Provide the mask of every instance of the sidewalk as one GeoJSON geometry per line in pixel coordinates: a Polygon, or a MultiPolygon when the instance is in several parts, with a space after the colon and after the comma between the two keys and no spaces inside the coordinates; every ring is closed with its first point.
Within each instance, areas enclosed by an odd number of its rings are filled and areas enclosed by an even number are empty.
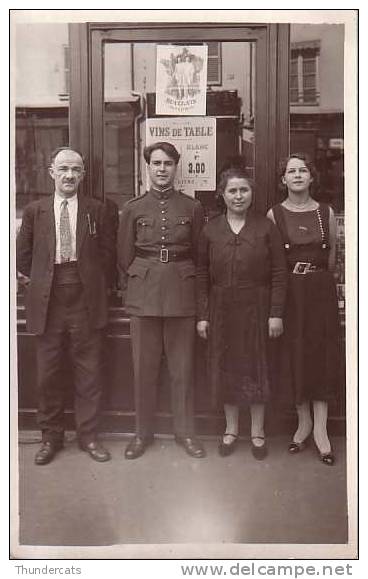
{"type": "Polygon", "coordinates": [[[112,461],[103,464],[94,462],[87,454],[80,451],[70,434],[64,448],[48,466],[34,465],[34,456],[39,446],[28,433],[22,434],[19,449],[19,477],[20,545],[72,546],[153,543],[317,543],[339,544],[347,542],[347,513],[345,439],[337,437],[332,440],[337,460],[334,468],[322,464],[312,446],[299,455],[292,456],[287,453],[288,438],[281,436],[269,439],[270,454],[264,462],[256,461],[251,454],[249,441],[243,439],[233,455],[224,459],[217,454],[217,438],[203,438],[208,457],[201,460],[191,458],[169,437],[158,437],[142,458],[132,461],[125,460],[123,454],[128,438],[120,435],[106,435],[103,442],[112,453],[112,461]]]}

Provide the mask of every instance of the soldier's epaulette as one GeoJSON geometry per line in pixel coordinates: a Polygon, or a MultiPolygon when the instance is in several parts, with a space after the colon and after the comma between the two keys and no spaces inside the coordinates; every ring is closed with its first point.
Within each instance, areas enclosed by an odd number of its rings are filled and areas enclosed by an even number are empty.
{"type": "Polygon", "coordinates": [[[144,191],[146,192],[141,195],[137,196],[136,196],[130,199],[126,202],[126,204],[130,204],[135,202],[141,199],[147,195],[148,193],[148,191],[144,191]]]}

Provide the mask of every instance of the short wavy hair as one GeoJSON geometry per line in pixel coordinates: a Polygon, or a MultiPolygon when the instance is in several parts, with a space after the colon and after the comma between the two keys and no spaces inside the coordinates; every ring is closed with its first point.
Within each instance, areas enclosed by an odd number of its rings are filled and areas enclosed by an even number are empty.
{"type": "Polygon", "coordinates": [[[247,170],[242,165],[236,164],[234,166],[230,165],[226,165],[224,169],[220,173],[217,186],[216,195],[217,204],[220,211],[225,212],[226,210],[226,205],[224,201],[223,196],[225,190],[228,182],[232,178],[238,178],[245,179],[250,187],[252,192],[252,205],[253,203],[253,199],[256,187],[253,178],[249,174],[247,170]]]}
{"type": "Polygon", "coordinates": [[[217,187],[217,195],[222,196],[228,183],[229,179],[234,178],[241,178],[246,180],[250,187],[253,194],[255,189],[255,184],[253,179],[249,175],[247,171],[244,167],[237,166],[235,167],[230,167],[222,171],[220,174],[217,187]]]}
{"type": "Polygon", "coordinates": [[[157,150],[161,150],[169,157],[174,160],[175,164],[177,165],[180,159],[180,155],[175,146],[168,142],[157,142],[145,147],[143,152],[144,158],[147,164],[151,163],[150,162],[151,156],[153,152],[157,150]]]}
{"type": "Polygon", "coordinates": [[[318,174],[315,165],[307,153],[299,152],[294,152],[287,157],[282,159],[279,164],[279,174],[280,180],[284,176],[287,166],[288,162],[292,159],[299,159],[303,161],[309,170],[314,181],[318,182],[318,174]]]}

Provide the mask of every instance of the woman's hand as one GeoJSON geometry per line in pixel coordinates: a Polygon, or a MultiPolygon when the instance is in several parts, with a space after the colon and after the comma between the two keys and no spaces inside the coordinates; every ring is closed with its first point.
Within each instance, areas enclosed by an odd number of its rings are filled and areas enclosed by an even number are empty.
{"type": "Polygon", "coordinates": [[[30,283],[30,278],[27,276],[19,272],[17,272],[17,279],[20,285],[24,286],[22,287],[27,287],[30,283]]]}
{"type": "Polygon", "coordinates": [[[283,332],[283,322],[282,318],[271,318],[271,316],[268,320],[269,336],[271,338],[276,338],[280,336],[283,332]]]}
{"type": "Polygon", "coordinates": [[[209,327],[209,322],[205,320],[201,321],[198,321],[197,324],[197,331],[200,337],[207,340],[209,327]]]}

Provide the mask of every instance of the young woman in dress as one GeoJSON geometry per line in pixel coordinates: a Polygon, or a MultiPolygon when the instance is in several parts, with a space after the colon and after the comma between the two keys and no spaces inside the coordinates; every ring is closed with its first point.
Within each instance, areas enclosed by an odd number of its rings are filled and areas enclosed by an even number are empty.
{"type": "Polygon", "coordinates": [[[237,443],[239,430],[239,407],[250,406],[252,452],[255,458],[261,460],[267,455],[264,427],[264,408],[270,394],[269,373],[267,350],[269,338],[277,338],[283,331],[282,319],[286,294],[287,274],[285,258],[280,234],[274,224],[264,216],[257,216],[251,208],[254,188],[252,181],[241,167],[226,169],[221,175],[218,190],[219,197],[223,200],[225,212],[209,221],[202,231],[199,244],[197,277],[198,285],[198,318],[197,329],[200,336],[209,340],[209,370],[212,387],[224,406],[226,429],[219,446],[219,455],[226,456],[232,453],[237,443]]]}
{"type": "Polygon", "coordinates": [[[287,198],[269,211],[268,216],[278,227],[283,238],[289,273],[288,296],[285,317],[285,332],[281,342],[280,366],[278,375],[280,389],[285,390],[296,405],[298,420],[298,427],[289,446],[289,453],[296,454],[303,450],[312,431],[314,440],[322,463],[333,466],[335,460],[327,432],[328,403],[334,396],[338,381],[339,349],[338,345],[339,325],[335,281],[332,273],[335,261],[336,226],[333,211],[328,205],[317,202],[311,195],[311,188],[316,181],[316,170],[306,154],[295,153],[281,164],[281,180],[287,191],[287,198]],[[313,420],[311,414],[311,406],[313,410],[313,420]]]}

